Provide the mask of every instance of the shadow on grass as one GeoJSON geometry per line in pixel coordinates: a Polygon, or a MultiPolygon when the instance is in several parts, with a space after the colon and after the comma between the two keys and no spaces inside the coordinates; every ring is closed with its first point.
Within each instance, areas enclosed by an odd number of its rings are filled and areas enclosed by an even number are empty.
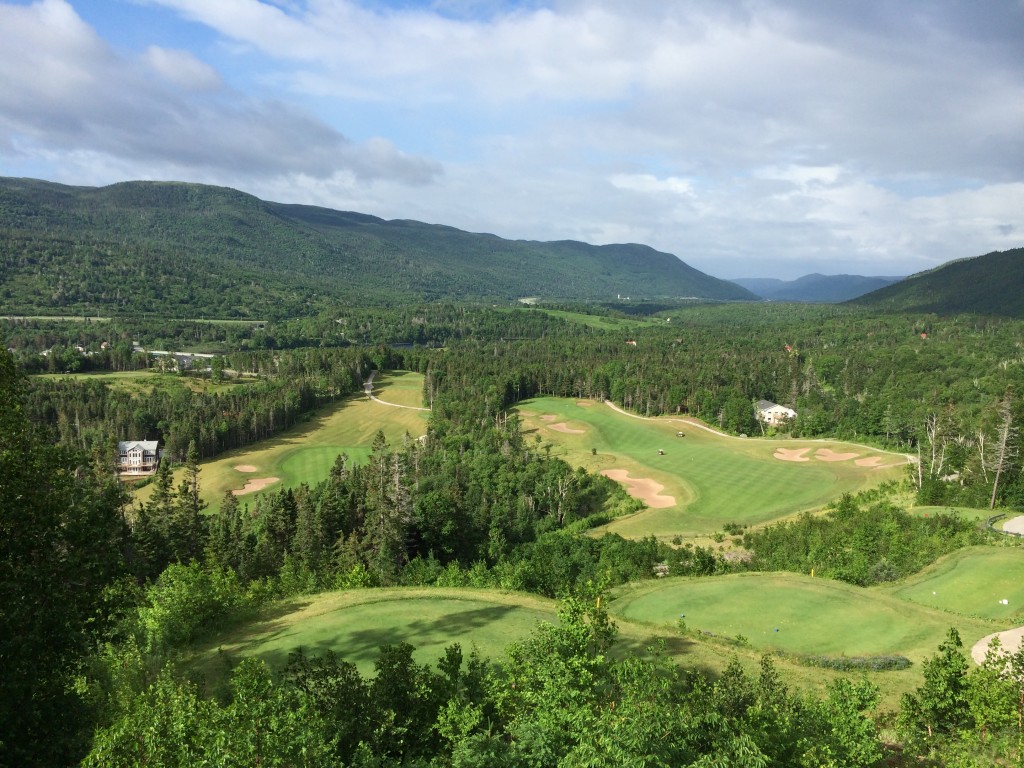
{"type": "Polygon", "coordinates": [[[406,642],[417,648],[434,645],[446,646],[459,641],[465,648],[468,635],[506,617],[510,613],[520,609],[515,606],[489,606],[480,608],[448,613],[438,619],[426,620],[413,618],[403,624],[350,630],[340,629],[334,634],[312,641],[308,638],[294,644],[262,649],[259,647],[285,638],[290,627],[277,626],[272,622],[267,622],[267,632],[237,650],[241,655],[252,655],[263,660],[274,669],[284,668],[291,652],[301,646],[309,655],[322,655],[331,649],[341,658],[366,669],[378,658],[381,646],[406,642]]]}

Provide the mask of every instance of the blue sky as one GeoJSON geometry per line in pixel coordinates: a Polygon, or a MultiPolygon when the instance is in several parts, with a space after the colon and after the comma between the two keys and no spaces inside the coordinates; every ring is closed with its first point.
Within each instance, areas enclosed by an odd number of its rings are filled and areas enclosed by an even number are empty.
{"type": "Polygon", "coordinates": [[[65,183],[98,186],[128,179],[174,179],[232,186],[275,201],[309,203],[392,218],[410,218],[513,238],[647,243],[717,277],[776,276],[791,279],[807,273],[905,275],[955,259],[1024,245],[1024,0],[857,0],[632,0],[373,2],[309,0],[0,0],[0,175],[37,177],[65,183]]]}

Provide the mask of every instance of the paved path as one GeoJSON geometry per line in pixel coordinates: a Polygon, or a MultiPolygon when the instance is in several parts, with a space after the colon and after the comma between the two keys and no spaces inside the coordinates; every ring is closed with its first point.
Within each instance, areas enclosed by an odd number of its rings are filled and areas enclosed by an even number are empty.
{"type": "Polygon", "coordinates": [[[1000,641],[1001,651],[1007,654],[1013,654],[1020,648],[1024,639],[1024,626],[996,633],[985,636],[974,645],[971,650],[971,655],[975,662],[980,665],[984,662],[990,641],[998,636],[1000,641]]]}
{"type": "Polygon", "coordinates": [[[1010,519],[1004,522],[1002,528],[1004,532],[1013,534],[1024,535],[1024,514],[1010,519]]]}

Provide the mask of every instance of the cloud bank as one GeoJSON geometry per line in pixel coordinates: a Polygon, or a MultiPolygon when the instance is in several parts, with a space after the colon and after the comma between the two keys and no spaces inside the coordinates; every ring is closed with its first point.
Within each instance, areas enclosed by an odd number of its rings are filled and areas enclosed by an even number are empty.
{"type": "Polygon", "coordinates": [[[135,8],[155,31],[134,31],[134,49],[110,15],[64,0],[0,5],[0,173],[27,167],[73,183],[104,183],[123,178],[181,178],[227,184],[273,199],[352,209],[387,217],[416,218],[514,238],[645,242],[716,276],[799,276],[808,272],[904,275],[956,258],[1024,245],[1024,4],[1011,0],[966,5],[950,0],[833,4],[798,0],[601,2],[596,0],[509,3],[457,1],[361,3],[339,0],[146,0],[135,8]]]}

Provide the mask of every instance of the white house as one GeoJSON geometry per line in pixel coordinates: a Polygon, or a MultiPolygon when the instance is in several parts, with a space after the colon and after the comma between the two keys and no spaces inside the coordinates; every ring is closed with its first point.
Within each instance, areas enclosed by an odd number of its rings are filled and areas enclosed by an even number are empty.
{"type": "Polygon", "coordinates": [[[777,426],[782,424],[788,420],[794,419],[797,415],[795,411],[791,409],[766,400],[759,400],[755,406],[757,418],[761,421],[770,426],[777,426]]]}
{"type": "Polygon", "coordinates": [[[137,475],[142,474],[150,474],[156,471],[159,460],[158,441],[120,441],[118,445],[118,469],[121,474],[137,475]]]}

